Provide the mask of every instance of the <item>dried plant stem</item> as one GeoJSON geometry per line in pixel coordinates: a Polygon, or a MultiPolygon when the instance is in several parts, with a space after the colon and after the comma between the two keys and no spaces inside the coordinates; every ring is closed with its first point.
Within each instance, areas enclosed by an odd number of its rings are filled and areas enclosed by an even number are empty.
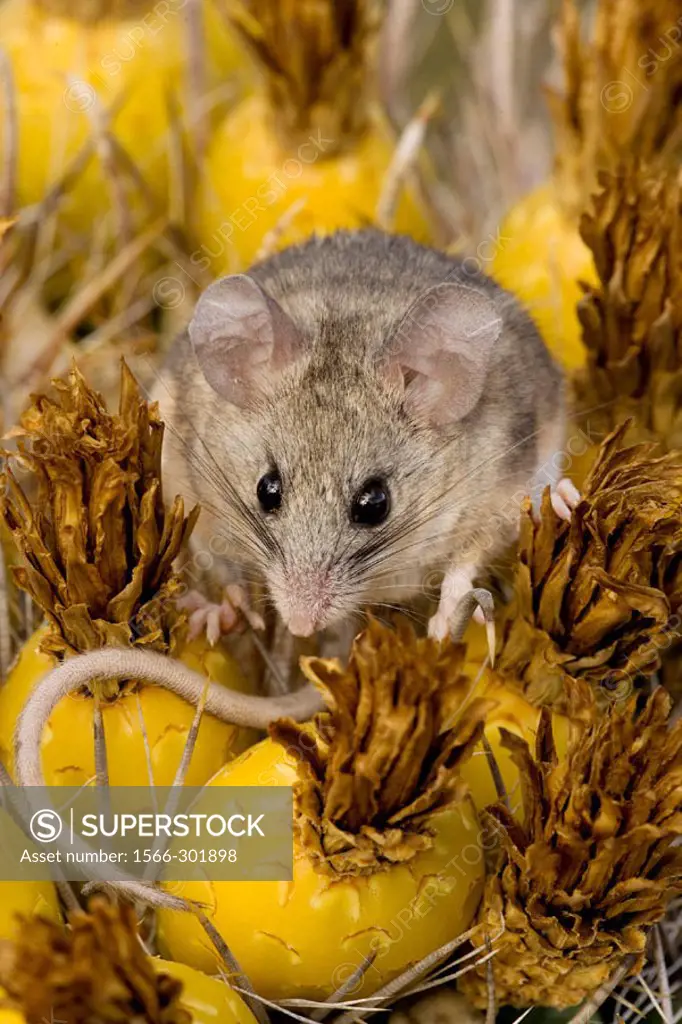
{"type": "Polygon", "coordinates": [[[144,295],[114,315],[99,327],[87,335],[78,345],[78,352],[84,356],[100,350],[109,343],[114,342],[130,328],[143,319],[155,306],[154,299],[150,296],[144,295]]]}
{"type": "MultiPolygon", "coordinates": [[[[495,1024],[496,1016],[496,1001],[495,984],[493,970],[492,957],[487,961],[486,972],[486,976],[488,1000],[486,1015],[486,1024],[495,1024]]],[[[488,954],[492,953],[490,938],[486,936],[485,946],[488,954]]]]}
{"type": "Polygon", "coordinates": [[[410,996],[431,990],[456,981],[474,969],[486,963],[496,955],[495,949],[481,956],[479,948],[470,951],[454,961],[445,965],[430,978],[417,986],[412,986],[409,992],[410,996]],[[456,966],[460,968],[456,970],[451,969],[456,966]],[[459,967],[460,964],[467,964],[463,967],[459,967]]]}
{"type": "Polygon", "coordinates": [[[363,961],[350,976],[326,1001],[326,1006],[317,1009],[309,1016],[313,1021],[320,1022],[324,1021],[334,1009],[335,1005],[343,1002],[346,995],[355,991],[366,972],[373,963],[377,955],[377,950],[374,950],[372,954],[363,961]]]}
{"type": "MultiPolygon", "coordinates": [[[[153,793],[155,784],[154,779],[153,766],[149,738],[139,693],[139,690],[136,694],[136,701],[141,734],[143,742],[146,763],[149,782],[149,786],[153,793]]],[[[154,796],[155,805],[156,801],[154,796]]]]}
{"type": "Polygon", "coordinates": [[[256,992],[223,938],[209,919],[201,910],[197,910],[196,915],[229,972],[230,982],[235,981],[240,987],[245,1000],[251,1009],[259,1024],[270,1024],[269,1017],[264,1007],[256,996],[256,992]]]}
{"type": "Polygon", "coordinates": [[[636,961],[636,955],[629,954],[611,977],[596,990],[590,998],[583,1005],[575,1016],[571,1018],[569,1024],[589,1024],[592,1017],[612,992],[628,974],[636,961]]]}
{"type": "Polygon", "coordinates": [[[207,143],[207,126],[201,98],[206,94],[206,78],[205,27],[201,0],[188,0],[186,16],[187,82],[187,96],[189,116],[189,129],[197,162],[201,166],[207,143]]]}
{"type": "Polygon", "coordinates": [[[4,137],[5,141],[4,163],[0,177],[0,217],[10,217],[14,210],[16,186],[18,147],[18,124],[16,102],[16,90],[10,62],[6,52],[0,48],[0,93],[4,98],[4,137]]]}
{"type": "MultiPolygon", "coordinates": [[[[286,1015],[290,1019],[300,1022],[300,1024],[309,1024],[310,1018],[294,1012],[280,1002],[276,1002],[266,998],[256,993],[253,998],[264,1007],[268,1007],[279,1013],[286,1015]]],[[[240,994],[245,994],[245,990],[241,989],[238,985],[233,985],[234,990],[240,994]]]]}
{"type": "Polygon", "coordinates": [[[405,112],[405,85],[414,60],[414,42],[422,7],[420,0],[396,0],[387,5],[381,28],[377,59],[377,78],[380,98],[390,117],[394,123],[403,123],[409,116],[409,112],[405,112]]]}
{"type": "Polygon", "coordinates": [[[497,760],[488,740],[484,732],[482,738],[482,743],[490,770],[492,775],[498,798],[506,807],[509,812],[512,813],[509,797],[497,760]]]}
{"type": "MultiPolygon", "coordinates": [[[[279,665],[275,660],[256,630],[247,622],[247,626],[254,644],[260,655],[270,675],[270,679],[269,696],[276,696],[290,692],[290,688],[287,680],[282,672],[279,665]]],[[[291,639],[291,633],[287,635],[291,639]]]]}
{"type": "MultiPolygon", "coordinates": [[[[188,733],[183,752],[164,811],[171,818],[176,814],[181,798],[181,790],[185,783],[187,773],[196,744],[200,725],[205,709],[210,682],[207,678],[205,685],[197,706],[191,727],[188,733]]],[[[169,844],[169,837],[161,834],[156,837],[153,847],[153,851],[165,851],[169,844]]],[[[143,875],[144,879],[150,879],[155,869],[153,857],[143,875]]]]}
{"type": "Polygon", "coordinates": [[[490,48],[496,73],[489,78],[493,101],[498,112],[501,130],[507,138],[520,137],[515,107],[515,102],[518,92],[515,79],[515,42],[517,37],[516,26],[518,14],[515,10],[515,0],[498,0],[492,6],[490,30],[490,48]]]}
{"type": "Polygon", "coordinates": [[[672,1024],[672,1014],[670,1017],[664,1013],[659,1002],[644,976],[640,973],[637,978],[654,1010],[656,1011],[664,1022],[664,1024],[672,1024]]]}
{"type": "Polygon", "coordinates": [[[201,721],[206,708],[210,680],[207,678],[199,700],[196,705],[196,709],[192,724],[188,733],[182,756],[173,784],[174,787],[181,787],[185,784],[185,780],[196,744],[201,721]]]}
{"type": "Polygon", "coordinates": [[[653,938],[654,956],[660,992],[663,1015],[667,1022],[672,1024],[674,1013],[671,995],[671,991],[661,933],[661,925],[656,925],[653,930],[653,938]]]}
{"type": "MultiPolygon", "coordinates": [[[[207,679],[174,659],[156,652],[122,648],[108,647],[70,658],[47,674],[35,688],[24,707],[18,723],[16,735],[16,771],[19,784],[29,786],[44,785],[40,761],[40,747],[43,730],[52,711],[66,694],[83,686],[93,678],[120,679],[137,679],[164,687],[195,706],[199,704],[207,679]]],[[[300,721],[306,719],[321,708],[321,699],[313,686],[307,686],[292,694],[272,698],[238,693],[211,682],[206,696],[206,711],[221,720],[240,726],[264,729],[277,718],[290,716],[300,721]]]]}
{"type": "MultiPolygon", "coordinates": [[[[141,903],[148,907],[181,912],[194,912],[199,904],[184,899],[159,888],[154,884],[130,877],[122,877],[122,873],[117,869],[109,867],[107,870],[108,880],[101,880],[97,879],[89,882],[83,887],[82,894],[86,897],[98,891],[110,892],[112,895],[141,903]],[[120,876],[113,879],[112,875],[120,876]]],[[[92,865],[91,869],[94,874],[99,870],[97,865],[92,865]]]]}
{"type": "Polygon", "coordinates": [[[40,354],[17,383],[17,387],[33,386],[37,380],[48,373],[65,340],[105,292],[114,285],[154,242],[167,226],[164,218],[156,221],[146,230],[117,253],[97,278],[86,285],[68,302],[59,317],[56,330],[46,344],[40,354]]]}
{"type": "Polygon", "coordinates": [[[70,884],[64,880],[56,880],[55,884],[63,903],[69,913],[79,912],[81,907],[75,894],[70,884]]]}
{"type": "Polygon", "coordinates": [[[428,95],[413,118],[403,131],[384,179],[376,210],[376,221],[378,226],[388,231],[392,230],[402,188],[415,167],[424,144],[427,127],[437,110],[440,102],[439,94],[435,92],[428,95]]]}
{"type": "MultiPolygon", "coordinates": [[[[370,1002],[378,1008],[395,996],[402,994],[434,967],[450,956],[452,952],[471,938],[476,929],[470,929],[450,942],[429,954],[417,963],[412,965],[400,975],[380,988],[374,995],[363,1001],[370,1002]]],[[[350,1024],[359,1018],[362,1011],[351,1010],[345,1013],[335,1020],[335,1024],[350,1024]]],[[[362,1003],[363,999],[357,1002],[362,1003]]]]}
{"type": "Polygon", "coordinates": [[[105,734],[103,721],[101,700],[98,694],[95,692],[94,701],[93,723],[94,741],[94,753],[96,784],[100,787],[107,787],[109,782],[105,734]]]}
{"type": "MultiPolygon", "coordinates": [[[[113,209],[117,222],[117,236],[126,246],[132,240],[133,232],[131,215],[127,206],[125,192],[117,170],[115,155],[110,132],[110,113],[104,107],[95,90],[95,101],[87,111],[95,142],[95,149],[110,190],[113,209]]],[[[70,81],[75,81],[72,77],[68,76],[70,81]]]]}
{"type": "Polygon", "coordinates": [[[0,543],[0,685],[4,681],[11,662],[12,650],[10,616],[9,612],[8,579],[3,549],[0,543]]]}
{"type": "Polygon", "coordinates": [[[281,238],[305,207],[307,201],[302,197],[297,199],[287,208],[274,226],[264,237],[255,259],[256,262],[269,258],[276,250],[281,238]]]}

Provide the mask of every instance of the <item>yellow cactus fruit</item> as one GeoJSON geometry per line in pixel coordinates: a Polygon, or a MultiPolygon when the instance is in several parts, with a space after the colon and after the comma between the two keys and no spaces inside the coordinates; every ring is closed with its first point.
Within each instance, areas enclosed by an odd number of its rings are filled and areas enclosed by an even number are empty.
{"type": "Polygon", "coordinates": [[[515,205],[500,225],[500,242],[492,263],[492,274],[501,285],[511,291],[524,303],[552,353],[566,370],[571,371],[584,364],[585,354],[576,307],[583,294],[581,283],[596,284],[596,276],[590,251],[581,238],[574,217],[564,210],[560,201],[560,190],[553,181],[539,187],[515,205]]]}
{"type": "Polygon", "coordinates": [[[181,964],[155,957],[151,963],[156,973],[181,983],[182,987],[180,998],[181,1005],[191,1016],[192,1024],[256,1024],[255,1017],[239,995],[227,983],[181,964]]]}
{"type": "Polygon", "coordinates": [[[117,907],[101,899],[91,901],[88,912],[73,913],[68,930],[60,928],[45,919],[34,917],[23,921],[14,942],[0,945],[0,982],[5,986],[5,995],[0,994],[0,1024],[59,1020],[66,1024],[81,1024],[86,1020],[106,1024],[135,1020],[147,1024],[255,1024],[255,1018],[243,1001],[227,984],[182,966],[150,957],[141,943],[134,912],[127,906],[117,907]]]}
{"type": "Polygon", "coordinates": [[[675,42],[665,60],[656,56],[679,16],[676,0],[660,0],[643,6],[639,0],[597,0],[592,41],[583,41],[577,0],[563,0],[559,32],[562,44],[565,85],[564,94],[546,90],[555,131],[555,162],[552,178],[522,200],[511,211],[500,226],[500,242],[492,265],[493,275],[525,303],[554,355],[569,371],[583,365],[586,357],[576,306],[582,294],[581,281],[593,286],[598,284],[592,254],[579,234],[579,221],[602,169],[612,167],[623,154],[636,154],[645,161],[663,156],[675,139],[682,115],[674,99],[682,79],[682,52],[675,42]]]}
{"type": "MultiPolygon", "coordinates": [[[[9,465],[1,481],[0,508],[24,563],[12,569],[16,583],[28,592],[46,616],[46,625],[25,645],[0,692],[0,750],[11,771],[14,727],[25,701],[42,676],[62,658],[106,645],[139,645],[171,654],[215,681],[239,691],[248,688],[233,659],[222,646],[210,647],[204,638],[188,642],[186,616],[178,612],[174,601],[183,584],[172,568],[193,527],[198,509],[186,517],[179,497],[167,511],[162,501],[160,471],[163,428],[155,406],[142,401],[134,378],[123,363],[119,414],[111,414],[74,367],[67,382],[55,381],[56,401],[39,395],[21,419],[18,459],[36,490],[30,502],[9,465]]],[[[42,766],[47,785],[80,785],[95,777],[93,723],[95,703],[100,703],[108,756],[109,780],[112,785],[172,785],[196,711],[179,697],[156,686],[93,680],[83,692],[68,695],[54,709],[42,739],[42,766]]],[[[188,784],[202,785],[226,760],[243,750],[251,738],[249,732],[206,715],[202,719],[186,780],[188,784]]]]}
{"type": "Polygon", "coordinates": [[[59,905],[56,891],[52,883],[32,881],[0,881],[0,940],[15,939],[20,918],[37,915],[55,922],[60,921],[59,905]]]}
{"type": "MultiPolygon", "coordinates": [[[[213,266],[217,272],[235,272],[251,265],[264,245],[280,248],[307,238],[312,233],[365,227],[375,222],[378,203],[396,145],[375,103],[368,102],[369,50],[376,22],[372,0],[305,0],[246,0],[233,11],[234,26],[251,48],[263,77],[262,87],[233,110],[216,131],[209,149],[199,194],[198,237],[202,245],[191,257],[196,266],[213,266]]],[[[411,189],[401,189],[392,228],[428,242],[430,229],[411,189]]]]}
{"type": "MultiPolygon", "coordinates": [[[[74,164],[93,133],[93,122],[101,112],[111,112],[109,127],[114,143],[109,156],[127,205],[141,204],[140,191],[136,200],[127,170],[126,157],[135,163],[154,199],[164,209],[168,202],[169,140],[176,108],[187,119],[189,112],[181,108],[188,71],[188,5],[182,0],[5,0],[0,6],[0,39],[10,62],[17,112],[17,203],[22,206],[38,203],[74,164]]],[[[61,212],[70,229],[90,236],[94,220],[117,207],[111,175],[103,165],[101,149],[67,190],[61,212]]],[[[240,59],[237,46],[213,0],[202,4],[206,45],[203,64],[207,87],[213,87],[234,71],[240,59]]],[[[0,123],[0,154],[11,145],[0,123]]],[[[110,214],[111,238],[122,228],[110,214]]]]}
{"type": "MultiPolygon", "coordinates": [[[[542,712],[524,697],[520,687],[497,676],[492,672],[485,672],[479,685],[486,698],[495,703],[486,717],[482,739],[461,769],[461,777],[468,784],[471,795],[478,812],[500,800],[496,779],[497,772],[506,796],[512,809],[520,805],[522,787],[518,770],[511,753],[504,743],[505,733],[517,736],[534,746],[542,712]]],[[[571,719],[566,715],[553,714],[552,724],[559,759],[565,756],[571,732],[571,719]]]]}
{"type": "MultiPolygon", "coordinates": [[[[292,882],[195,882],[182,885],[182,897],[204,902],[207,914],[258,993],[271,1000],[292,997],[326,999],[369,960],[370,965],[353,990],[353,997],[368,996],[412,964],[455,938],[467,928],[478,904],[484,871],[480,828],[458,771],[479,738],[488,701],[470,697],[471,681],[461,673],[465,649],[418,638],[405,624],[396,631],[372,621],[355,641],[346,669],[336,661],[303,659],[305,674],[322,690],[327,708],[310,726],[283,720],[271,728],[272,737],[255,746],[212,779],[210,785],[294,785],[294,866],[292,882]]],[[[190,915],[166,910],[159,911],[160,944],[172,957],[211,973],[220,963],[200,923],[190,915]]]]}
{"type": "Polygon", "coordinates": [[[490,810],[500,838],[499,861],[487,878],[474,944],[483,955],[490,939],[495,956],[461,977],[458,986],[476,1007],[489,1006],[488,978],[491,973],[498,1004],[563,1008],[577,1005],[619,972],[636,974],[643,966],[649,932],[682,889],[682,812],[682,721],[669,722],[672,701],[661,687],[642,706],[636,697],[609,711],[574,737],[565,758],[559,759],[553,742],[549,713],[545,708],[534,747],[508,732],[504,738],[523,779],[523,808],[512,812],[502,802],[490,810]]]}

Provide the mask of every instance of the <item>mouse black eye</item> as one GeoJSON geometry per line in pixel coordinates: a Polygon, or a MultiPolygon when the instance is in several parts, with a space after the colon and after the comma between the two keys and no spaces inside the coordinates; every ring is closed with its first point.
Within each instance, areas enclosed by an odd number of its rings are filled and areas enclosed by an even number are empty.
{"type": "Polygon", "coordinates": [[[279,509],[282,502],[282,483],[278,470],[274,470],[265,474],[259,481],[257,485],[257,497],[263,511],[270,513],[279,509]]]}
{"type": "Polygon", "coordinates": [[[371,479],[366,481],[354,497],[351,507],[351,518],[354,523],[367,526],[377,526],[385,520],[390,510],[390,493],[387,485],[381,479],[371,479]]]}

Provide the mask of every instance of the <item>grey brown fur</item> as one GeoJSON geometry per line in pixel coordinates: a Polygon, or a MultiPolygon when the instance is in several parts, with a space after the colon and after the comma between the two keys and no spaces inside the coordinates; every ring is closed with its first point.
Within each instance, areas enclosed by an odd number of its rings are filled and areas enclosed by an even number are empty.
{"type": "Polygon", "coordinates": [[[285,623],[297,609],[309,609],[318,629],[355,614],[368,603],[404,603],[416,594],[432,571],[462,564],[484,568],[513,536],[517,515],[508,511],[510,496],[537,485],[538,471],[545,467],[563,440],[564,418],[561,375],[528,316],[510,295],[481,273],[467,273],[468,265],[403,237],[366,231],[338,234],[293,247],[257,265],[248,272],[291,318],[304,340],[306,356],[283,373],[247,410],[230,405],[207,384],[186,332],[175,343],[156,394],[170,429],[167,439],[167,493],[179,491],[204,506],[197,543],[261,574],[285,623]],[[482,398],[462,420],[437,427],[405,409],[403,391],[376,368],[388,350],[394,358],[396,331],[413,300],[442,281],[458,282],[484,294],[502,319],[502,329],[490,357],[482,398]],[[371,528],[351,524],[348,511],[354,492],[367,478],[379,475],[389,480],[393,509],[385,525],[371,528]],[[258,479],[275,464],[282,475],[284,499],[281,510],[266,517],[255,499],[258,479]]]}

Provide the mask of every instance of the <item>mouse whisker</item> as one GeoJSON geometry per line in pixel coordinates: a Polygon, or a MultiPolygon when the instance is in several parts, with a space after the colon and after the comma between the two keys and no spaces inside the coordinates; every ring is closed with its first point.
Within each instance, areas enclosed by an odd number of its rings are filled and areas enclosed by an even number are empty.
{"type": "Polygon", "coordinates": [[[186,448],[191,459],[195,460],[195,466],[201,469],[204,480],[222,497],[226,494],[228,498],[227,507],[237,513],[237,517],[251,528],[262,556],[267,558],[277,553],[279,546],[276,540],[266,528],[256,512],[249,508],[243,500],[213,455],[208,445],[193,427],[194,435],[208,457],[208,462],[195,450],[191,448],[170,422],[166,424],[178,441],[186,448]]]}

